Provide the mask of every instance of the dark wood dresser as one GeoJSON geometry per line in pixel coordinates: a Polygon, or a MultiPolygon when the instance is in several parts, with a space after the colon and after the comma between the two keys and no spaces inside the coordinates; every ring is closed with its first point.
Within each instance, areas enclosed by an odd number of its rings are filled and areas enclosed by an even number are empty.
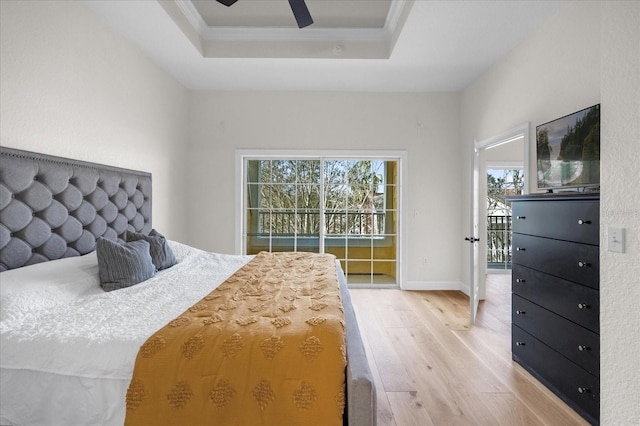
{"type": "Polygon", "coordinates": [[[512,358],[544,384],[593,425],[599,423],[599,374],[600,369],[599,322],[599,194],[569,193],[565,194],[543,194],[511,197],[513,230],[512,253],[512,358]]]}

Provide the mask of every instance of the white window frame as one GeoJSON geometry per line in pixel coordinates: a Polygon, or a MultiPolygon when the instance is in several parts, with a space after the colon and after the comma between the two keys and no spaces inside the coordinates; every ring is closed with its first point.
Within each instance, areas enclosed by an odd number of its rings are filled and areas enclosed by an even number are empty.
{"type": "MultiPolygon", "coordinates": [[[[405,227],[407,210],[407,199],[405,191],[408,182],[407,159],[407,152],[403,150],[296,150],[271,149],[236,149],[235,154],[236,171],[235,182],[235,231],[236,239],[235,248],[236,254],[244,254],[244,247],[243,236],[246,232],[244,220],[245,202],[245,161],[250,160],[276,160],[284,158],[289,159],[316,159],[320,157],[332,159],[357,160],[364,159],[398,161],[398,180],[397,184],[398,204],[398,217],[397,232],[398,240],[396,258],[396,284],[391,287],[402,287],[406,273],[406,266],[404,260],[406,256],[406,231],[405,227]]],[[[375,286],[375,288],[385,288],[385,286],[375,286]]],[[[351,288],[359,285],[350,285],[351,288]]]]}

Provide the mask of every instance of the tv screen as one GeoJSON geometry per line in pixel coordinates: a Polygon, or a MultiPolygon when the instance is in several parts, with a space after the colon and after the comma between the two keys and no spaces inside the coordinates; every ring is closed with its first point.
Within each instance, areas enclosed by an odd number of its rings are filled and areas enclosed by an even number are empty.
{"type": "Polygon", "coordinates": [[[536,126],[537,160],[537,180],[539,189],[572,188],[600,186],[600,103],[588,108],[540,125],[536,126]]]}

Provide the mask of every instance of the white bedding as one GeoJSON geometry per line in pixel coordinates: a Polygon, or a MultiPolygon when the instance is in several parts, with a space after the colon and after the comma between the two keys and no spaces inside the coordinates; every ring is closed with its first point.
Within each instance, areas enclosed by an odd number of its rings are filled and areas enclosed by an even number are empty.
{"type": "Polygon", "coordinates": [[[250,260],[251,256],[238,256],[210,253],[171,241],[178,264],[135,286],[106,293],[99,287],[96,252],[83,256],[44,263],[0,273],[0,424],[61,425],[123,425],[125,412],[124,399],[139,347],[153,333],[210,292],[235,271],[250,260]],[[120,401],[111,405],[107,401],[120,401]]]}

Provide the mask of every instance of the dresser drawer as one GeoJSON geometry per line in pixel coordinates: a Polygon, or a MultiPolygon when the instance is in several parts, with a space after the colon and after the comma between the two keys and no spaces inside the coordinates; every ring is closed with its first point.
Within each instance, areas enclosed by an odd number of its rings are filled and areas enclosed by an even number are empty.
{"type": "Polygon", "coordinates": [[[512,353],[513,359],[534,375],[538,379],[593,424],[597,424],[599,417],[599,379],[578,366],[531,335],[517,326],[512,326],[512,353]]]}
{"type": "Polygon", "coordinates": [[[599,291],[594,289],[546,274],[514,263],[512,270],[512,292],[537,304],[599,334],[599,291]]]}
{"type": "Polygon", "coordinates": [[[514,233],[512,240],[512,263],[521,265],[597,289],[599,285],[599,247],[595,246],[545,238],[514,233]]]}
{"type": "Polygon", "coordinates": [[[594,375],[599,376],[599,335],[533,303],[513,294],[512,301],[512,318],[513,324],[526,331],[594,375]]]}
{"type": "Polygon", "coordinates": [[[512,206],[512,220],[513,232],[585,243],[599,246],[599,201],[593,200],[562,202],[548,200],[546,201],[526,201],[514,202],[512,206]]]}

